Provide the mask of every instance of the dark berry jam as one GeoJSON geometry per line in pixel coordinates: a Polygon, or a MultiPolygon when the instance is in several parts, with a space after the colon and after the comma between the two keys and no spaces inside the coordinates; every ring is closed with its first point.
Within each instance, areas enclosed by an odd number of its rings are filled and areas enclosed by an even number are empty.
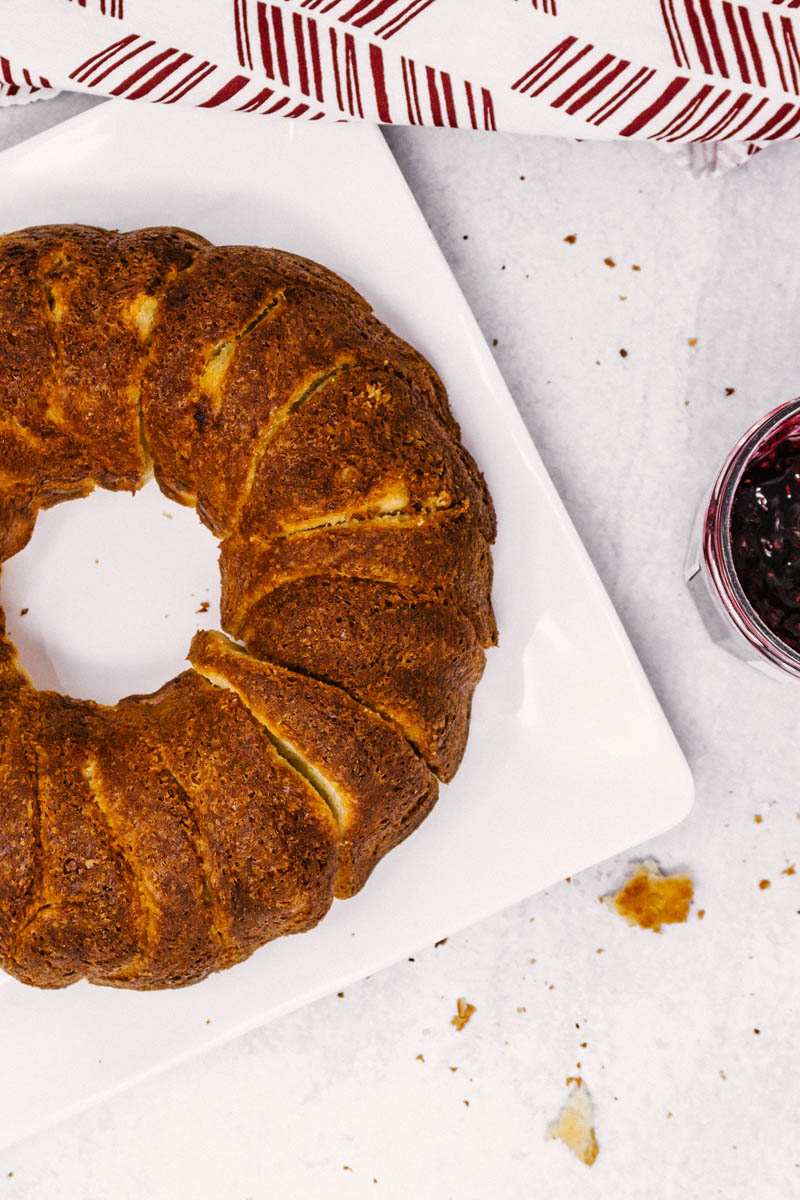
{"type": "Polygon", "coordinates": [[[762,449],[746,468],[735,493],[731,511],[731,545],[735,570],[747,599],[759,617],[775,636],[795,651],[800,652],[800,431],[786,437],[784,425],[783,438],[767,449],[762,449]]]}

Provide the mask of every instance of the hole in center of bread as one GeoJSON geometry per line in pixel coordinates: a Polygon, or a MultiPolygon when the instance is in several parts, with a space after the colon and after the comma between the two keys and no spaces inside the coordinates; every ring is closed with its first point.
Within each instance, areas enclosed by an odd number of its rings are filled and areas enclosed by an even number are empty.
{"type": "Polygon", "coordinates": [[[198,628],[219,628],[218,543],[192,510],[171,502],[152,481],[135,495],[97,490],[85,499],[70,501],[40,513],[30,543],[3,566],[0,591],[8,632],[18,650],[20,661],[38,688],[55,690],[79,698],[113,704],[128,694],[152,692],[187,667],[186,656],[192,636],[198,628]]]}

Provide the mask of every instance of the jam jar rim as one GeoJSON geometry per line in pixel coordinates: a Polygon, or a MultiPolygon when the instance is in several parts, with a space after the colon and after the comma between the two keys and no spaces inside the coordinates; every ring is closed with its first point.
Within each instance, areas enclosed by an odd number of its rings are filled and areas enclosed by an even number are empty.
{"type": "Polygon", "coordinates": [[[706,508],[701,535],[701,549],[702,559],[726,614],[740,632],[754,648],[773,663],[796,676],[800,676],[800,655],[774,633],[761,618],[745,594],[734,565],[731,532],[731,522],[734,499],[745,470],[762,446],[780,430],[781,426],[796,417],[800,418],[800,396],[775,407],[748,428],[728,454],[717,476],[706,508]]]}

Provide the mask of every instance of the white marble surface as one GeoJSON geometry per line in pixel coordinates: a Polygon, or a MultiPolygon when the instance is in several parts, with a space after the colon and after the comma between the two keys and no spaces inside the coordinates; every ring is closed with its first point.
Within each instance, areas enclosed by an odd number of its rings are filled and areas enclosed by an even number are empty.
{"type": "MultiPolygon", "coordinates": [[[[800,147],[777,146],[723,179],[695,181],[652,146],[583,144],[441,131],[396,130],[389,142],[490,343],[518,404],[636,646],[696,775],[697,800],[693,815],[674,832],[598,867],[336,996],[271,1024],[0,1154],[0,1200],[164,1197],[416,1197],[467,1200],[495,1197],[715,1197],[784,1200],[800,1189],[797,1023],[800,875],[782,874],[800,855],[797,733],[800,689],[764,679],[710,644],[687,598],[681,568],[693,510],[721,455],[752,417],[800,391],[800,342],[795,331],[800,274],[800,147]],[[693,873],[697,898],[688,923],[654,935],[622,924],[596,897],[621,883],[634,857],[693,873]],[[600,1155],[590,1169],[545,1135],[566,1095],[565,1078],[580,1073],[594,1098],[600,1155]],[[476,1014],[461,1033],[449,1024],[459,995],[476,1005],[476,1014]]],[[[0,146],[9,145],[85,105],[69,98],[0,115],[0,146]]]]}

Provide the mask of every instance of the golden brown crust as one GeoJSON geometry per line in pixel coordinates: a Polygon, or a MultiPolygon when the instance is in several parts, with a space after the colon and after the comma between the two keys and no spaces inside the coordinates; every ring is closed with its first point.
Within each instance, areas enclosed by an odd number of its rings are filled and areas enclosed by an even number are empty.
{"type": "Polygon", "coordinates": [[[133,233],[84,232],[82,239],[63,239],[40,263],[40,278],[49,301],[50,317],[58,358],[59,383],[53,403],[54,420],[78,442],[90,460],[93,476],[105,488],[134,490],[142,483],[149,466],[140,428],[139,394],[152,329],[158,320],[160,296],[168,280],[187,268],[204,242],[195,235],[176,230],[140,230],[133,233]]]}
{"type": "Polygon", "coordinates": [[[37,510],[31,490],[20,488],[0,496],[0,564],[22,550],[32,535],[36,520],[37,510]]]}
{"type": "Polygon", "coordinates": [[[396,724],[443,780],[452,779],[463,754],[467,736],[472,693],[484,669],[484,654],[469,620],[449,605],[418,600],[393,586],[354,579],[310,579],[276,588],[251,609],[242,636],[250,653],[340,687],[396,724]]]}
{"type": "Polygon", "coordinates": [[[472,693],[497,633],[490,598],[495,513],[485,482],[460,438],[442,382],[423,357],[384,326],[350,284],[314,262],[279,250],[214,246],[184,229],[150,229],[125,233],[77,225],[37,227],[0,237],[0,563],[26,545],[39,510],[99,487],[136,490],[152,468],[165,494],[192,506],[222,542],[223,627],[244,638],[255,658],[216,633],[197,635],[191,652],[195,666],[151,696],[128,698],[112,709],[36,691],[18,663],[0,612],[0,964],[24,982],[57,988],[78,980],[139,989],[183,986],[242,959],[271,938],[313,927],[336,896],[356,893],[381,857],[423,821],[438,795],[436,777],[452,778],[464,749],[472,693]]]}
{"type": "Polygon", "coordinates": [[[313,576],[367,579],[411,589],[418,599],[442,601],[462,610],[471,620],[482,646],[495,645],[498,636],[491,604],[492,561],[488,543],[463,507],[416,515],[400,514],[324,525],[264,542],[230,538],[222,543],[220,560],[222,584],[221,610],[223,626],[237,638],[246,624],[248,612],[260,599],[275,588],[313,576]]]}
{"type": "Polygon", "coordinates": [[[42,692],[37,697],[38,716],[34,737],[37,771],[37,829],[40,870],[34,905],[12,946],[10,972],[22,981],[42,987],[60,987],[82,978],[101,983],[106,972],[133,958],[141,933],[141,919],[132,872],[92,796],[84,771],[91,706],[42,692]]]}
{"type": "Polygon", "coordinates": [[[262,730],[234,696],[214,687],[194,671],[187,671],[151,697],[131,698],[120,703],[120,710],[146,725],[145,738],[191,803],[204,847],[204,867],[209,887],[217,899],[223,965],[231,965],[274,937],[311,928],[324,916],[332,900],[338,838],[334,821],[322,798],[281,759],[262,730]]]}
{"type": "Polygon", "coordinates": [[[38,871],[37,805],[36,766],[34,749],[26,733],[32,708],[31,693],[15,687],[4,664],[0,671],[0,827],[2,834],[0,841],[0,966],[7,970],[12,966],[10,951],[30,910],[38,871]]]}
{"type": "Polygon", "coordinates": [[[239,532],[246,537],[266,537],[295,531],[323,517],[367,518],[393,512],[423,513],[464,505],[487,539],[491,535],[492,517],[485,510],[470,473],[430,409],[423,389],[385,370],[353,367],[319,379],[314,391],[300,396],[283,420],[273,421],[265,430],[261,451],[239,522],[239,532]]]}
{"type": "Polygon", "coordinates": [[[401,734],[392,725],[335,687],[254,658],[219,634],[206,631],[196,634],[189,653],[192,665],[214,685],[230,688],[267,731],[280,750],[326,798],[337,820],[340,839],[335,895],[342,899],[360,891],[377,862],[416,828],[432,809],[438,794],[437,781],[401,734]]]}
{"type": "Polygon", "coordinates": [[[146,742],[141,724],[131,713],[112,709],[102,713],[92,729],[87,764],[93,792],[135,870],[139,900],[145,916],[144,936],[140,939],[136,955],[122,970],[109,973],[103,982],[142,989],[181,986],[201,980],[222,964],[222,942],[216,928],[213,900],[206,876],[195,815],[184,792],[146,742]]]}

